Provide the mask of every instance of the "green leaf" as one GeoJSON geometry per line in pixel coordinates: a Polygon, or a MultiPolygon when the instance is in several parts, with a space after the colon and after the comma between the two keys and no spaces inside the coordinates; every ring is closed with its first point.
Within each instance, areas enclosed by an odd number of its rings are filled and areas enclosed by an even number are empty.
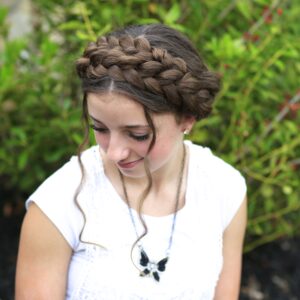
{"type": "Polygon", "coordinates": [[[258,235],[263,235],[264,231],[262,227],[261,226],[257,224],[258,225],[255,225],[253,229],[254,229],[254,232],[258,235]]]}
{"type": "Polygon", "coordinates": [[[16,138],[18,143],[18,144],[22,144],[22,145],[26,144],[27,140],[27,135],[24,129],[23,129],[19,127],[13,127],[12,129],[11,127],[11,132],[12,136],[16,138]]]}
{"type": "Polygon", "coordinates": [[[112,24],[109,23],[107,24],[97,33],[99,37],[100,36],[107,34],[112,28],[112,24]]]}
{"type": "Polygon", "coordinates": [[[248,20],[251,20],[252,16],[251,15],[251,2],[248,0],[238,0],[236,3],[236,5],[241,14],[248,20]]]}
{"type": "Polygon", "coordinates": [[[28,159],[28,152],[24,151],[23,152],[19,154],[18,159],[18,170],[23,170],[25,167],[27,163],[28,159]]]}
{"type": "Polygon", "coordinates": [[[274,64],[279,70],[279,71],[283,72],[286,68],[286,65],[282,62],[284,61],[278,60],[274,62],[274,64]]]}
{"type": "Polygon", "coordinates": [[[176,22],[179,18],[181,13],[179,4],[177,3],[175,3],[167,13],[164,18],[164,20],[167,24],[171,24],[176,22]]]}
{"type": "Polygon", "coordinates": [[[9,8],[5,7],[0,6],[0,27],[1,25],[0,29],[2,27],[8,14],[8,9],[9,8]]]}
{"type": "Polygon", "coordinates": [[[81,22],[74,20],[64,23],[60,24],[58,27],[59,30],[77,30],[81,28],[84,28],[84,24],[81,22]]]}
{"type": "Polygon", "coordinates": [[[81,1],[79,1],[75,2],[75,3],[71,9],[71,12],[75,14],[80,16],[83,15],[91,15],[92,12],[89,8],[88,10],[86,3],[81,1]]]}
{"type": "Polygon", "coordinates": [[[264,185],[262,188],[262,193],[264,197],[268,199],[270,197],[273,195],[273,188],[269,185],[264,185]]]}
{"type": "Polygon", "coordinates": [[[147,24],[156,23],[160,23],[159,19],[151,18],[142,18],[138,20],[137,23],[138,24],[147,24]]]}
{"type": "Polygon", "coordinates": [[[41,53],[40,62],[38,62],[42,65],[52,64],[53,62],[53,58],[55,57],[58,50],[58,45],[47,38],[45,38],[42,43],[40,49],[41,53]]]}
{"type": "MultiPolygon", "coordinates": [[[[269,5],[270,4],[270,0],[254,0],[254,2],[259,4],[263,6],[269,5]]],[[[239,1],[244,1],[242,0],[241,0],[239,1]]]]}
{"type": "Polygon", "coordinates": [[[94,40],[94,37],[82,31],[78,30],[76,31],[76,35],[80,40],[85,41],[89,41],[94,40]]]}
{"type": "Polygon", "coordinates": [[[83,138],[81,134],[73,133],[72,136],[72,140],[78,145],[82,143],[83,138]]]}
{"type": "Polygon", "coordinates": [[[282,187],[282,190],[285,195],[289,195],[292,194],[293,190],[293,188],[291,186],[285,185],[282,187]]]}

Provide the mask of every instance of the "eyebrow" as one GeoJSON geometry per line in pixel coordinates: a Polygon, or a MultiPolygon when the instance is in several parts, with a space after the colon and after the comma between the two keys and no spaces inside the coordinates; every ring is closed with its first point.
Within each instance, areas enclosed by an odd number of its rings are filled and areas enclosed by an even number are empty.
{"type": "MultiPolygon", "coordinates": [[[[121,126],[122,128],[131,129],[145,128],[149,128],[151,126],[147,125],[124,125],[126,126],[121,126]]],[[[92,120],[96,122],[100,123],[104,125],[103,123],[95,118],[91,115],[89,115],[92,120]]]]}

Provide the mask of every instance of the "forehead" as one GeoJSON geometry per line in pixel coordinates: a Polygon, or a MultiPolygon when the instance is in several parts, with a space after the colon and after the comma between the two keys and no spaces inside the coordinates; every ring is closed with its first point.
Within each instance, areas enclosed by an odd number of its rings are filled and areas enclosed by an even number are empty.
{"type": "MultiPolygon", "coordinates": [[[[113,92],[107,93],[88,93],[87,98],[88,112],[93,118],[102,122],[109,126],[109,125],[118,123],[124,126],[133,125],[139,125],[143,126],[148,125],[148,123],[145,117],[144,108],[141,104],[136,101],[128,96],[113,92]]],[[[151,113],[151,117],[155,126],[160,126],[164,124],[175,123],[175,118],[174,114],[170,113],[163,113],[159,114],[155,113],[151,113]]]]}
{"type": "Polygon", "coordinates": [[[135,114],[144,116],[144,109],[142,105],[136,101],[130,98],[125,95],[109,92],[111,93],[106,93],[102,94],[90,93],[87,96],[87,104],[89,112],[93,112],[99,114],[116,114],[120,113],[121,117],[130,114],[130,115],[135,114]]]}
{"type": "Polygon", "coordinates": [[[133,99],[125,95],[113,92],[108,92],[106,93],[89,93],[87,94],[87,98],[88,106],[90,107],[99,106],[103,107],[108,105],[111,109],[115,106],[120,107],[125,107],[138,109],[143,110],[143,106],[139,103],[133,99]]]}
{"type": "Polygon", "coordinates": [[[89,114],[94,120],[98,120],[106,125],[110,125],[118,123],[120,125],[133,125],[131,124],[147,125],[146,119],[144,113],[144,109],[142,105],[126,96],[116,93],[103,93],[99,94],[93,93],[89,93],[87,96],[87,105],[89,114]]]}

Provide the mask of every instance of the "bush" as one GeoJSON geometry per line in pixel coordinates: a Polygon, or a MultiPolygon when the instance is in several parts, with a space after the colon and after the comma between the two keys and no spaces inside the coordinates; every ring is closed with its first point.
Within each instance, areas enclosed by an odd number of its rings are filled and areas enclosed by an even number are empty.
{"type": "MultiPolygon", "coordinates": [[[[299,123],[300,118],[299,89],[300,58],[299,45],[300,27],[297,18],[300,12],[300,5],[282,1],[249,0],[241,1],[150,1],[137,0],[117,1],[113,6],[109,2],[95,1],[57,1],[35,0],[36,18],[35,31],[23,40],[5,41],[1,54],[1,92],[0,99],[2,124],[0,134],[1,144],[0,157],[1,161],[0,174],[3,191],[26,195],[73,153],[81,139],[79,83],[75,75],[73,64],[87,42],[120,26],[135,23],[164,22],[190,36],[211,68],[218,71],[223,80],[223,86],[213,113],[209,118],[198,123],[191,135],[191,139],[198,143],[211,147],[215,153],[239,169],[245,176],[248,184],[249,220],[245,252],[259,245],[272,240],[299,232],[300,222],[299,183],[300,148],[299,123]]],[[[1,28],[5,28],[4,17],[2,17],[1,28]]]]}
{"type": "MultiPolygon", "coordinates": [[[[11,198],[27,195],[47,176],[57,168],[74,150],[81,138],[79,122],[80,116],[79,107],[69,83],[72,67],[68,65],[68,61],[64,62],[60,54],[59,45],[51,40],[47,35],[35,34],[38,35],[19,40],[5,41],[1,50],[0,62],[1,66],[0,76],[1,84],[0,90],[1,120],[0,137],[1,141],[0,158],[1,194],[7,195],[11,198]]],[[[5,26],[2,19],[2,26],[5,26]]]]}

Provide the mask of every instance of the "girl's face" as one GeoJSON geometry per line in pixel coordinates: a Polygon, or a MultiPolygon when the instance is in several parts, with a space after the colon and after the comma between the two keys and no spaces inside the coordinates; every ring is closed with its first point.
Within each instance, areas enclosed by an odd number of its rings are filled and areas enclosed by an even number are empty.
{"type": "Polygon", "coordinates": [[[148,154],[148,150],[152,137],[152,133],[144,114],[143,106],[124,95],[112,92],[104,94],[89,93],[87,99],[88,107],[88,111],[91,121],[91,126],[94,130],[96,140],[99,145],[105,154],[105,158],[111,162],[126,176],[138,178],[145,176],[144,160],[147,155],[149,169],[152,174],[166,168],[170,170],[170,166],[175,162],[176,167],[178,164],[178,156],[182,150],[182,145],[183,133],[186,129],[190,129],[195,121],[191,118],[183,119],[180,123],[176,122],[174,114],[169,113],[157,114],[153,114],[152,118],[156,131],[156,142],[148,154]]]}

